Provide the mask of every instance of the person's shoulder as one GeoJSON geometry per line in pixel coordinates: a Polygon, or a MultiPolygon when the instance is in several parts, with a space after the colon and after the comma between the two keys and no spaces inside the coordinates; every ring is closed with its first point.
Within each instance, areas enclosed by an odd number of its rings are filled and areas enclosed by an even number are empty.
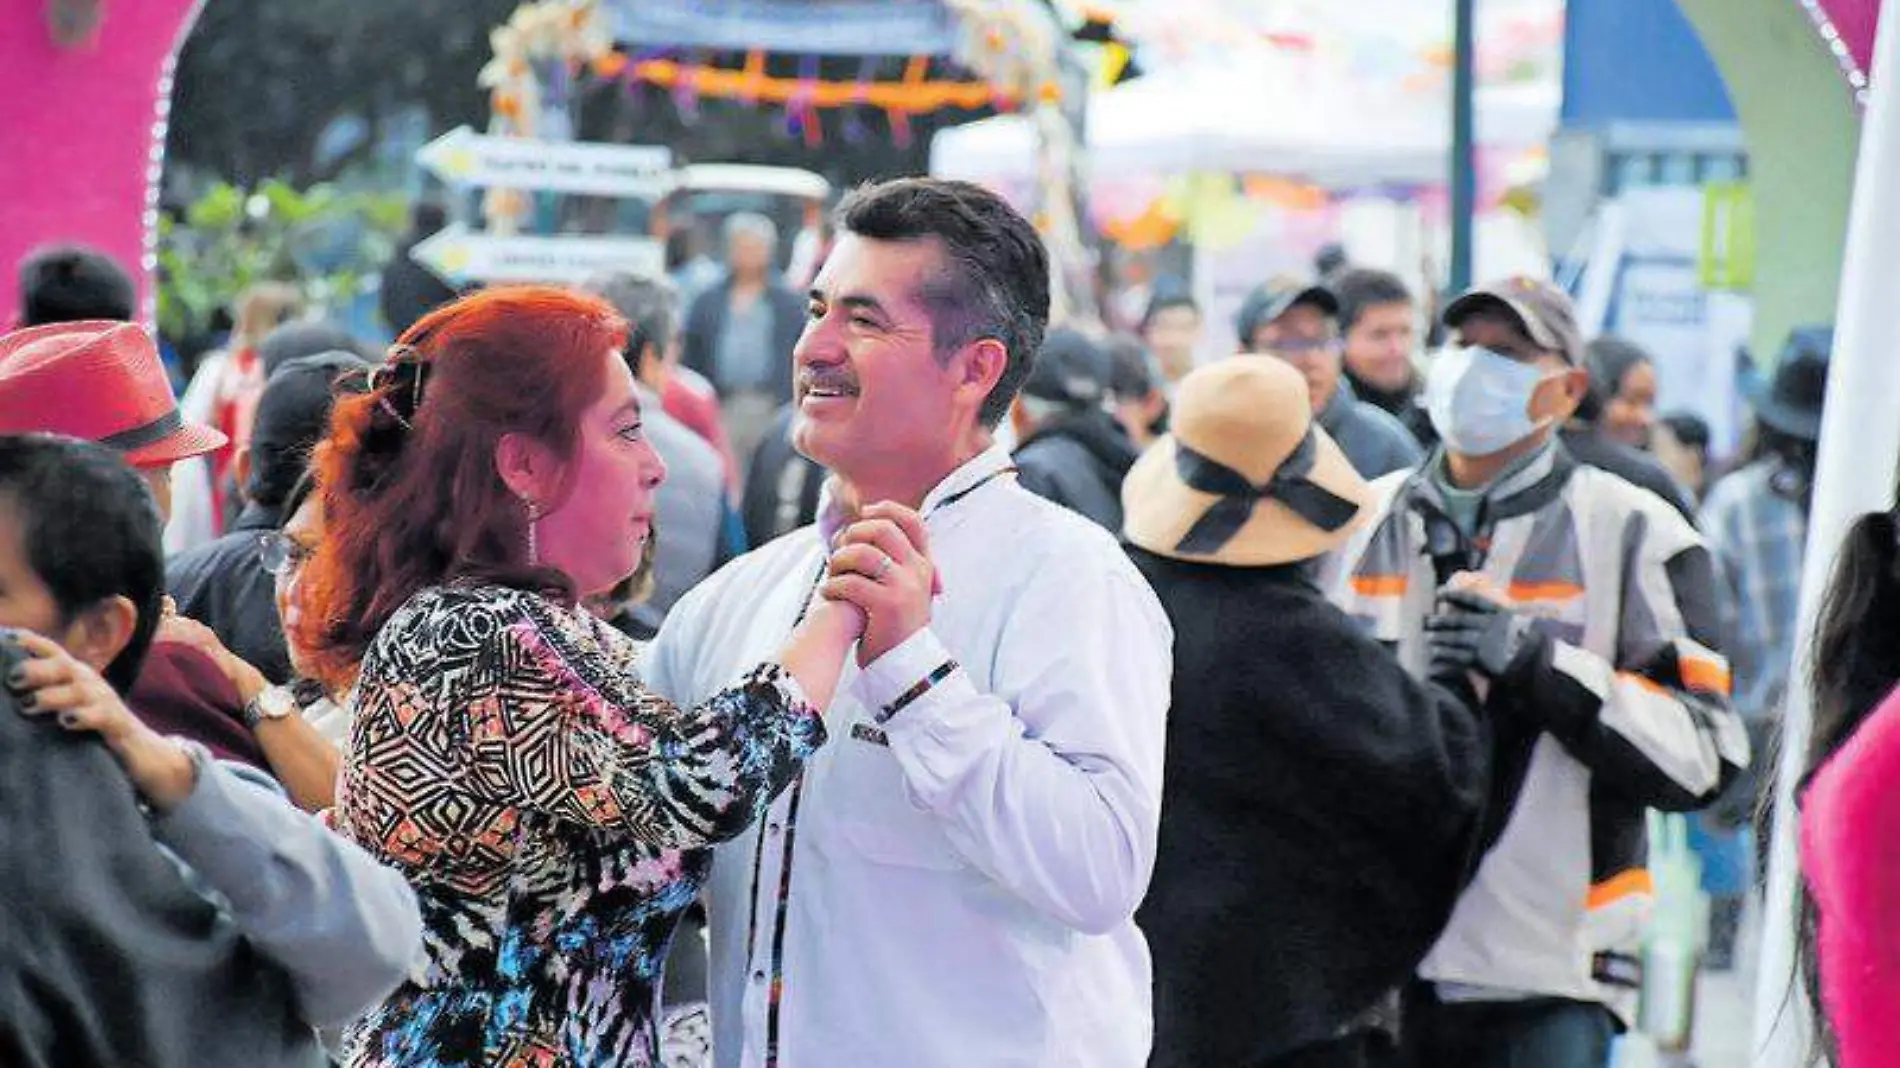
{"type": "Polygon", "coordinates": [[[1096,522],[1021,485],[1013,485],[994,519],[998,526],[1010,531],[1013,552],[998,554],[999,566],[1011,567],[1035,580],[1070,585],[1114,578],[1135,580],[1145,592],[1148,584],[1115,535],[1096,522]]]}
{"type": "Polygon", "coordinates": [[[1586,501],[1595,514],[1606,515],[1619,523],[1640,520],[1650,539],[1666,547],[1684,547],[1701,543],[1701,538],[1695,527],[1677,505],[1652,488],[1643,485],[1615,471],[1596,465],[1580,464],[1573,472],[1565,495],[1572,506],[1586,501]]]}
{"type": "Polygon", "coordinates": [[[723,483],[723,464],[716,449],[684,422],[665,412],[658,404],[647,406],[641,415],[648,434],[668,468],[668,481],[677,480],[682,474],[696,483],[723,483]]]}
{"type": "Polygon", "coordinates": [[[1352,413],[1362,424],[1376,433],[1394,450],[1412,458],[1414,463],[1423,452],[1414,435],[1401,419],[1379,406],[1360,399],[1354,399],[1352,413]]]}

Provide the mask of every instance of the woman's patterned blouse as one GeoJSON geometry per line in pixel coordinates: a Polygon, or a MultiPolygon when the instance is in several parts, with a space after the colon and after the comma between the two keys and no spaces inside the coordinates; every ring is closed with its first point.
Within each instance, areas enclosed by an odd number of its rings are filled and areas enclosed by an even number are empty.
{"type": "Polygon", "coordinates": [[[603,623],[531,593],[491,586],[454,586],[423,590],[393,616],[367,651],[353,703],[354,723],[333,819],[340,832],[408,875],[422,902],[425,952],[411,980],[345,1035],[344,1063],[354,1068],[645,1066],[657,1061],[654,1019],[658,976],[677,918],[696,898],[710,862],[709,845],[737,834],[759,816],[825,737],[822,721],[789,674],[765,664],[695,709],[678,708],[644,689],[633,672],[636,645],[603,623]]]}

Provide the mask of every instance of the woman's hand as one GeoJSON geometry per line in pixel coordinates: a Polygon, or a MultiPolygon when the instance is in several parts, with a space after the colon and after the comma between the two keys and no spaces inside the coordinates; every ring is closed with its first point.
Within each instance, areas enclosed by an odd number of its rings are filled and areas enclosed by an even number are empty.
{"type": "Polygon", "coordinates": [[[68,731],[96,733],[121,764],[134,786],[152,807],[164,813],[185,800],[196,786],[196,771],[192,758],[183,747],[149,728],[129,711],[115,690],[91,667],[73,658],[58,644],[31,632],[11,631],[10,636],[28,656],[14,668],[3,682],[17,697],[22,713],[33,716],[55,716],[60,726],[68,731]]]}
{"type": "Polygon", "coordinates": [[[196,620],[177,614],[168,597],[166,607],[155,633],[154,640],[182,644],[201,652],[213,661],[238,692],[240,703],[248,703],[269,687],[269,680],[256,668],[229,650],[211,629],[196,620]]]}

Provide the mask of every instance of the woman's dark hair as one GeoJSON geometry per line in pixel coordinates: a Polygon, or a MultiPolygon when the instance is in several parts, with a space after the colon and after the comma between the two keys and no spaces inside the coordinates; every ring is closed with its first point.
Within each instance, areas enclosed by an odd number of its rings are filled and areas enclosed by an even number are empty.
{"type": "Polygon", "coordinates": [[[27,564],[49,590],[59,610],[62,625],[110,598],[124,596],[134,605],[138,615],[129,641],[106,669],[103,677],[122,694],[130,690],[140,671],[160,617],[164,586],[163,521],[145,480],[112,450],[96,444],[52,434],[0,435],[0,501],[9,506],[18,524],[27,564]]]}
{"type": "MultiPolygon", "coordinates": [[[[314,464],[324,506],[325,536],[303,575],[305,614],[299,634],[323,678],[348,677],[383,624],[419,590],[461,579],[475,579],[575,600],[571,577],[528,559],[528,511],[501,479],[495,463],[497,444],[510,432],[539,441],[565,461],[577,451],[581,417],[602,393],[608,353],[621,351],[627,336],[626,322],[602,299],[566,289],[528,286],[487,289],[434,310],[405,331],[371,392],[336,401],[329,436],[317,447],[314,464]]],[[[558,507],[566,487],[544,507],[558,507]]]]}
{"type": "Polygon", "coordinates": [[[1586,347],[1584,362],[1589,374],[1589,388],[1575,415],[1582,422],[1594,424],[1607,406],[1620,392],[1625,378],[1637,367],[1655,362],[1649,353],[1632,342],[1612,336],[1601,336],[1590,341],[1586,347]]]}
{"type": "Polygon", "coordinates": [[[1007,355],[1005,371],[983,404],[978,418],[993,429],[1008,412],[1041,347],[1050,309],[1050,270],[1047,250],[1032,224],[1000,197],[974,183],[912,176],[863,186],[846,195],[835,212],[839,229],[873,240],[905,242],[936,238],[942,251],[942,269],[913,296],[931,317],[933,349],[941,362],[969,343],[990,337],[1002,343],[1007,355]]]}
{"type": "Polygon", "coordinates": [[[1660,422],[1666,426],[1677,442],[1686,448],[1696,451],[1706,460],[1711,446],[1712,435],[1708,423],[1701,416],[1688,412],[1674,412],[1661,417],[1660,422]]]}
{"type": "MultiPolygon", "coordinates": [[[[1892,511],[1861,515],[1849,528],[1820,608],[1810,654],[1812,716],[1802,786],[1849,740],[1862,723],[1900,681],[1900,546],[1895,545],[1900,528],[1892,511]]],[[[1819,912],[1804,881],[1797,888],[1797,951],[1823,1056],[1830,1065],[1836,1061],[1833,1034],[1820,1000],[1817,948],[1819,912]]]]}

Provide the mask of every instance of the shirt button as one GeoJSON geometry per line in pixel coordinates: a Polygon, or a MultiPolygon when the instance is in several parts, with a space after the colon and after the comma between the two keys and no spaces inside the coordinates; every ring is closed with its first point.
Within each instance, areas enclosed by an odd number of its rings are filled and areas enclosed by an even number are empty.
{"type": "Polygon", "coordinates": [[[775,822],[770,824],[769,825],[768,830],[771,835],[776,836],[782,832],[782,825],[775,822]]]}
{"type": "Polygon", "coordinates": [[[763,970],[755,970],[752,976],[753,983],[763,983],[766,977],[763,970]]]}

